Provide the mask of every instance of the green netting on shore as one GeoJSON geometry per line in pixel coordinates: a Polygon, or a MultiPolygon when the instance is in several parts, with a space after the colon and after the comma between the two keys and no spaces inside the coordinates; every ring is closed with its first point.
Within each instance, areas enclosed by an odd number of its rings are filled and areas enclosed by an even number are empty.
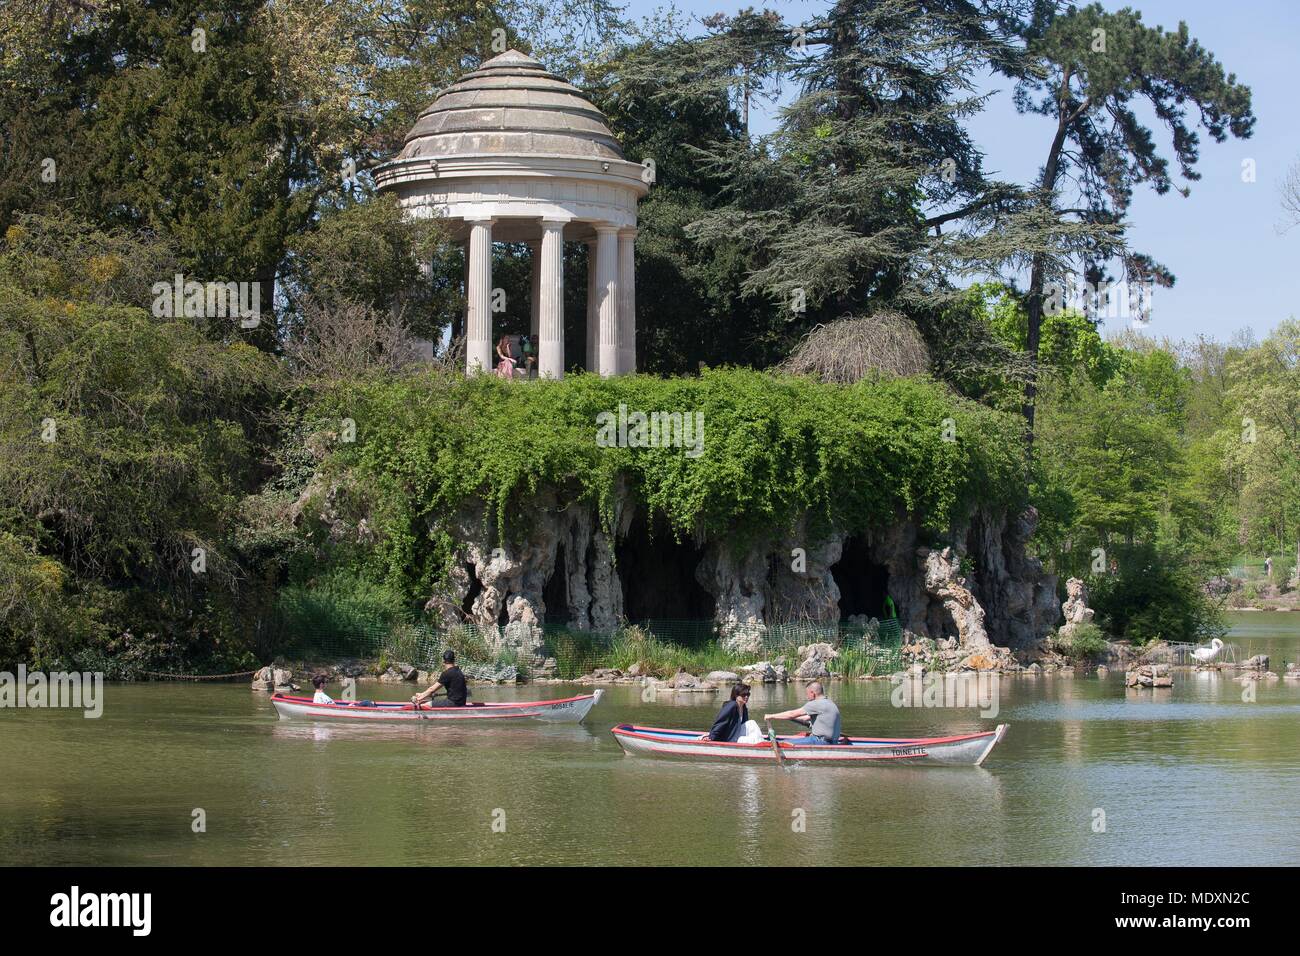
{"type": "Polygon", "coordinates": [[[502,627],[472,625],[438,628],[420,624],[354,622],[343,628],[298,625],[278,637],[276,658],[324,664],[353,658],[389,664],[403,663],[435,672],[446,649],[454,650],[463,669],[472,676],[500,680],[548,678],[574,679],[602,667],[625,670],[638,663],[646,673],[666,677],[683,668],[697,675],[718,669],[730,671],[762,660],[785,663],[792,671],[799,662],[798,647],[817,642],[829,643],[839,652],[830,669],[847,677],[889,674],[901,669],[901,630],[893,620],[865,625],[842,623],[792,623],[722,629],[716,622],[651,620],[627,625],[605,633],[575,629],[565,625],[548,624],[541,626],[541,646],[530,652],[520,651],[517,635],[502,627]]]}

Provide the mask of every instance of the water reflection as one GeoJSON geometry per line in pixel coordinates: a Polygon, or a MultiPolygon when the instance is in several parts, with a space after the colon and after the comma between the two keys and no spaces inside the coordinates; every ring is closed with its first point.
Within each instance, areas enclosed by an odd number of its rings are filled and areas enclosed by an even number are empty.
{"type": "Polygon", "coordinates": [[[741,832],[738,838],[738,844],[743,854],[744,863],[757,864],[761,862],[762,830],[762,772],[767,768],[746,766],[734,768],[738,771],[737,809],[741,832]]]}

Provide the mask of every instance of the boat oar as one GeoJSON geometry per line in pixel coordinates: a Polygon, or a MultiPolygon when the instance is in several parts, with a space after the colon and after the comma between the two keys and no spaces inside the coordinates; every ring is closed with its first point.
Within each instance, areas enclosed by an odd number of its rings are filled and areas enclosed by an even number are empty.
{"type": "MultiPolygon", "coordinates": [[[[422,709],[417,695],[412,701],[413,709],[418,712],[422,709]]],[[[434,697],[438,696],[436,693],[434,697]]],[[[433,699],[431,697],[430,701],[433,699]]]]}
{"type": "Polygon", "coordinates": [[[780,746],[769,719],[765,717],[765,721],[767,726],[767,735],[776,758],[777,763],[784,768],[786,768],[786,759],[781,750],[780,746]]]}

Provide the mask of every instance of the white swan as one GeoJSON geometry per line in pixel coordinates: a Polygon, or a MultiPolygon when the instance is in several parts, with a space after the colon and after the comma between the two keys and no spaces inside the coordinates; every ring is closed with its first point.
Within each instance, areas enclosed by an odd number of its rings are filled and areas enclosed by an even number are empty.
{"type": "Polygon", "coordinates": [[[1225,646],[1223,641],[1218,638],[1214,638],[1211,642],[1210,646],[1198,647],[1192,650],[1192,655],[1198,663],[1208,663],[1214,660],[1221,652],[1225,646]]]}

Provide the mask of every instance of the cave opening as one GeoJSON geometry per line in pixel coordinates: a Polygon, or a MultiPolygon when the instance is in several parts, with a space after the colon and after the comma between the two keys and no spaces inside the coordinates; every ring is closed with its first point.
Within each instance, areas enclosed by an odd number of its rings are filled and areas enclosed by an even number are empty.
{"type": "Polygon", "coordinates": [[[567,625],[570,621],[568,601],[566,552],[564,544],[558,544],[556,552],[554,569],[544,584],[542,597],[545,609],[543,624],[567,625]]]}
{"type": "Polygon", "coordinates": [[[624,614],[631,623],[656,620],[711,621],[715,614],[714,598],[694,577],[704,551],[690,539],[677,541],[666,519],[659,515],[649,518],[638,509],[626,535],[617,543],[615,551],[618,573],[622,586],[624,614]]]}
{"type": "Polygon", "coordinates": [[[840,620],[846,620],[853,615],[866,615],[879,619],[885,618],[885,600],[888,595],[889,573],[886,566],[874,560],[869,543],[863,537],[851,536],[845,542],[840,560],[830,567],[830,571],[840,592],[840,620]]]}
{"type": "Polygon", "coordinates": [[[966,553],[962,562],[962,572],[972,593],[986,613],[986,624],[991,634],[1003,634],[998,622],[1003,619],[1005,604],[996,566],[985,569],[981,566],[986,555],[996,555],[1000,549],[999,528],[995,525],[990,525],[978,512],[972,520],[965,539],[966,553]]]}
{"type": "Polygon", "coordinates": [[[466,595],[460,606],[464,621],[472,620],[473,604],[483,589],[483,585],[477,576],[474,564],[466,562],[464,566],[469,578],[469,587],[466,595]]]}

